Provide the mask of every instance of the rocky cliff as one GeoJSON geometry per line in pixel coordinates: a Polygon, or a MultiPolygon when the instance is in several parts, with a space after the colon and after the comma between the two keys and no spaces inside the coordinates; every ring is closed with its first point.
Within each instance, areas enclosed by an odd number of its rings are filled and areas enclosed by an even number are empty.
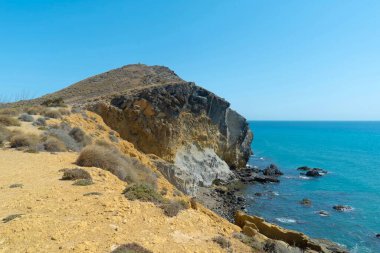
{"type": "MultiPolygon", "coordinates": [[[[193,184],[204,185],[211,185],[212,181],[216,179],[229,180],[233,175],[228,167],[236,168],[245,166],[251,153],[250,144],[252,140],[252,134],[248,126],[246,119],[231,109],[228,102],[212,93],[192,83],[176,83],[128,91],[124,94],[116,96],[107,101],[92,103],[89,108],[102,116],[105,122],[125,139],[133,143],[138,149],[148,154],[154,154],[169,162],[174,163],[179,170],[192,174],[193,184]]],[[[186,193],[194,193],[191,189],[186,193]]]]}

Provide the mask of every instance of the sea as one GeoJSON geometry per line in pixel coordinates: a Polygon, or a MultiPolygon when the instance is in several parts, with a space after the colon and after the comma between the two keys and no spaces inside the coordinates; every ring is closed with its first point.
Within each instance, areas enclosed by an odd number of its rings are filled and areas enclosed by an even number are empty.
{"type": "Polygon", "coordinates": [[[244,191],[248,205],[247,210],[249,214],[260,216],[271,222],[290,229],[300,231],[314,238],[325,238],[346,246],[350,253],[380,253],[380,239],[375,237],[380,231],[380,122],[343,122],[321,121],[315,122],[289,121],[250,121],[249,124],[254,134],[252,146],[254,154],[250,157],[249,165],[264,168],[272,163],[277,165],[284,174],[280,179],[281,183],[257,184],[248,186],[244,191]],[[297,168],[301,166],[305,166],[325,169],[329,172],[322,177],[310,178],[300,174],[297,168]],[[353,208],[349,211],[339,212],[333,209],[333,205],[347,205],[353,208]],[[312,203],[311,207],[304,206],[299,203],[304,198],[310,199],[312,203]],[[322,210],[326,211],[329,216],[321,216],[318,212],[322,210]]]}

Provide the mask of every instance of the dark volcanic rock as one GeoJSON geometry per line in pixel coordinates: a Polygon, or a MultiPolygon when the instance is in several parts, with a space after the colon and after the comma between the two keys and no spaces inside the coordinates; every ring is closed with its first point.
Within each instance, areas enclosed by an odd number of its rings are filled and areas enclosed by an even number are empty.
{"type": "Polygon", "coordinates": [[[279,170],[277,166],[273,164],[271,164],[263,170],[263,174],[266,176],[279,176],[284,174],[279,170]]]}
{"type": "Polygon", "coordinates": [[[328,171],[318,168],[311,168],[306,166],[302,166],[302,167],[297,168],[297,170],[307,172],[304,174],[305,173],[300,173],[310,177],[317,177],[322,176],[328,173],[326,172],[328,171]]]}
{"type": "Polygon", "coordinates": [[[380,239],[380,233],[378,234],[376,234],[376,238],[380,239]]]}
{"type": "Polygon", "coordinates": [[[312,202],[310,199],[305,198],[303,199],[299,202],[301,205],[307,206],[311,206],[312,202]]]}

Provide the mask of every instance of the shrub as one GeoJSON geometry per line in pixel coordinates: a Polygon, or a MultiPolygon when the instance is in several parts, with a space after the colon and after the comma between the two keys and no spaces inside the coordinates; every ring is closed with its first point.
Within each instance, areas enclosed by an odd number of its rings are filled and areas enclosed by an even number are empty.
{"type": "Polygon", "coordinates": [[[48,118],[53,118],[58,119],[62,118],[62,116],[60,112],[56,110],[45,110],[43,113],[44,116],[48,118]]]}
{"type": "Polygon", "coordinates": [[[24,214],[14,214],[10,215],[2,219],[3,223],[7,223],[17,218],[19,218],[24,214]]]}
{"type": "Polygon", "coordinates": [[[77,165],[85,167],[96,167],[104,169],[109,171],[115,175],[120,179],[129,183],[141,183],[143,182],[152,186],[152,187],[156,187],[157,176],[147,167],[141,163],[138,159],[127,156],[123,154],[115,147],[110,144],[103,141],[97,142],[98,145],[93,145],[89,146],[82,150],[76,162],[77,165]]]}
{"type": "Polygon", "coordinates": [[[152,186],[145,184],[134,184],[132,185],[127,187],[123,192],[123,193],[127,199],[132,200],[138,200],[146,202],[152,202],[158,204],[158,203],[162,203],[164,202],[164,198],[158,193],[155,190],[152,186]]]}
{"type": "Polygon", "coordinates": [[[169,203],[165,203],[160,206],[163,210],[165,215],[169,217],[173,217],[175,216],[182,210],[188,209],[189,207],[188,203],[184,201],[180,201],[175,200],[171,201],[167,202],[169,203]]]}
{"type": "Polygon", "coordinates": [[[85,186],[92,185],[93,183],[92,179],[78,179],[80,180],[76,180],[73,184],[73,185],[80,186],[85,186]]]}
{"type": "Polygon", "coordinates": [[[112,142],[117,143],[119,142],[119,140],[115,135],[111,135],[110,133],[109,138],[112,142]]]}
{"type": "Polygon", "coordinates": [[[67,131],[59,128],[55,129],[56,128],[49,128],[46,134],[49,135],[53,136],[62,141],[69,150],[76,151],[80,151],[82,148],[82,144],[77,143],[68,133],[67,131]]]}
{"type": "Polygon", "coordinates": [[[91,141],[89,137],[87,136],[83,130],[77,127],[73,128],[69,133],[69,134],[76,142],[80,143],[84,146],[87,146],[91,141]]]}
{"type": "Polygon", "coordinates": [[[231,242],[224,237],[222,236],[217,236],[215,237],[211,240],[214,240],[212,241],[220,245],[220,247],[224,249],[229,248],[231,244],[229,243],[231,242]]]}
{"type": "Polygon", "coordinates": [[[26,122],[33,122],[34,120],[33,116],[32,116],[28,114],[22,114],[17,118],[20,120],[26,122]]]}
{"type": "Polygon", "coordinates": [[[58,111],[61,115],[70,115],[71,114],[70,110],[63,108],[59,108],[58,111]]]}
{"type": "Polygon", "coordinates": [[[90,174],[85,170],[80,168],[76,168],[74,169],[66,169],[65,168],[64,173],[61,179],[64,180],[70,180],[87,179],[92,180],[92,178],[90,174]]]}
{"type": "Polygon", "coordinates": [[[19,120],[16,119],[9,116],[4,115],[0,115],[0,125],[7,126],[20,126],[20,124],[19,120]]]}
{"type": "Polygon", "coordinates": [[[13,184],[8,187],[10,188],[23,188],[24,185],[22,184],[13,184]]]}
{"type": "Polygon", "coordinates": [[[61,98],[58,98],[48,99],[42,102],[41,104],[42,106],[51,107],[63,107],[65,106],[63,98],[59,97],[61,98]]]}
{"type": "Polygon", "coordinates": [[[98,192],[89,192],[82,195],[85,196],[99,196],[104,195],[102,193],[98,192]]]}
{"type": "Polygon", "coordinates": [[[8,140],[9,137],[11,133],[8,129],[0,125],[0,146],[2,146],[6,140],[8,140]]]}
{"type": "Polygon", "coordinates": [[[11,148],[28,148],[33,150],[37,150],[37,146],[39,142],[39,137],[33,134],[18,133],[16,134],[10,138],[10,144],[11,148]]]}
{"type": "Polygon", "coordinates": [[[20,112],[20,110],[16,108],[4,108],[0,109],[0,115],[15,116],[17,116],[20,112]]]}
{"type": "Polygon", "coordinates": [[[55,137],[51,136],[48,136],[44,142],[43,141],[43,146],[46,151],[53,152],[63,152],[67,151],[66,145],[62,141],[55,137]]]}
{"type": "Polygon", "coordinates": [[[24,110],[27,114],[32,115],[36,115],[41,114],[44,110],[44,108],[40,106],[34,106],[27,108],[24,110]]]}
{"type": "Polygon", "coordinates": [[[41,117],[37,119],[33,122],[34,127],[35,126],[46,126],[46,119],[42,117],[41,117]]]}
{"type": "Polygon", "coordinates": [[[129,244],[125,244],[120,246],[111,252],[112,253],[153,253],[152,251],[148,250],[141,246],[135,243],[131,243],[129,244]]]}

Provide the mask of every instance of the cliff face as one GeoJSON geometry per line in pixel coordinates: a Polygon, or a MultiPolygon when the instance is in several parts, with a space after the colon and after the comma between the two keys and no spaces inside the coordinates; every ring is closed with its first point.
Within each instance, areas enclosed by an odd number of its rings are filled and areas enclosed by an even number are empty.
{"type": "Polygon", "coordinates": [[[180,83],[152,87],[131,91],[113,98],[108,102],[91,103],[90,109],[101,115],[108,125],[119,133],[121,137],[131,142],[140,150],[148,154],[154,154],[169,162],[175,163],[178,167],[196,173],[196,184],[210,185],[215,178],[228,180],[232,175],[228,167],[241,167],[245,165],[251,153],[250,144],[253,137],[245,118],[229,108],[230,104],[223,99],[193,83],[180,83]]]}

